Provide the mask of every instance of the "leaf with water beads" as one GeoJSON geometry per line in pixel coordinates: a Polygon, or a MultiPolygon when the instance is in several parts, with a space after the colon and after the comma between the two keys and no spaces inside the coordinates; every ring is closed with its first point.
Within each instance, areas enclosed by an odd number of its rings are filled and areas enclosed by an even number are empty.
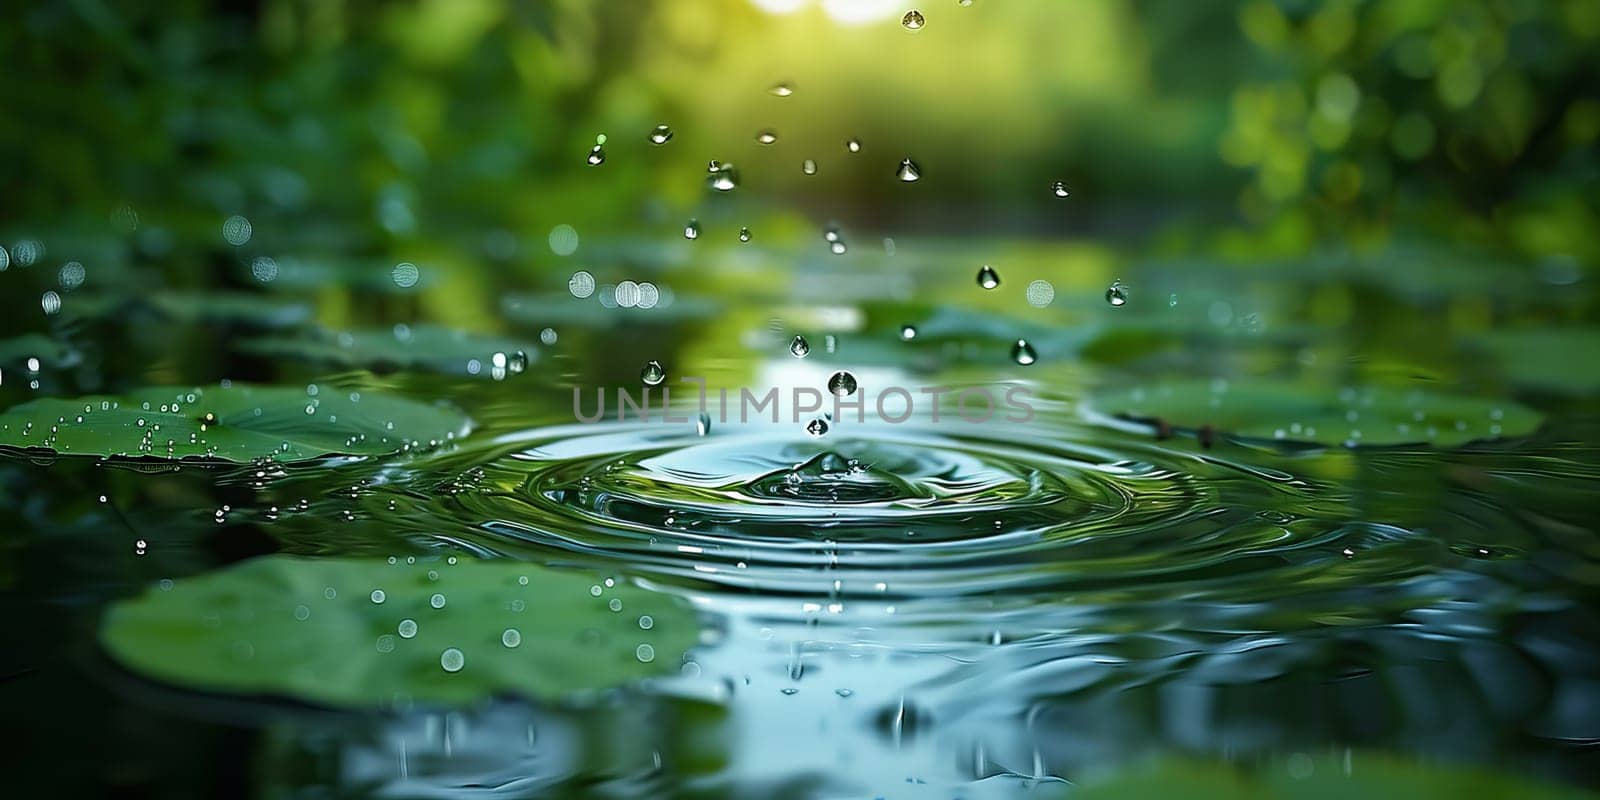
{"type": "Polygon", "coordinates": [[[264,457],[287,463],[333,455],[373,456],[432,446],[463,436],[470,430],[470,421],[456,410],[375,392],[358,393],[329,388],[315,390],[235,384],[227,387],[192,388],[150,387],[118,397],[42,398],[18,405],[0,415],[0,447],[109,458],[196,459],[247,463],[264,457]]]}
{"type": "Polygon", "coordinates": [[[1521,436],[1536,430],[1543,421],[1539,413],[1512,401],[1464,396],[1404,387],[1337,388],[1318,384],[1259,379],[1236,381],[1196,379],[1180,379],[1152,385],[1101,391],[1088,402],[1095,412],[1182,429],[1210,430],[1243,438],[1345,446],[1423,444],[1450,448],[1474,441],[1521,436]]]}
{"type": "Polygon", "coordinates": [[[345,367],[362,367],[376,369],[425,369],[439,373],[504,378],[521,372],[540,349],[536,343],[519,339],[471,333],[443,326],[417,325],[340,332],[314,331],[297,336],[261,337],[247,340],[239,346],[242,351],[267,356],[293,358],[345,367]]]}
{"type": "Polygon", "coordinates": [[[677,669],[681,655],[698,640],[698,624],[693,612],[675,599],[592,574],[514,562],[466,559],[412,563],[360,558],[311,559],[275,554],[150,590],[109,610],[100,633],[108,652],[126,667],[150,678],[200,690],[277,695],[328,705],[370,707],[404,701],[459,705],[503,693],[550,700],[579,691],[606,689],[677,669]]]}

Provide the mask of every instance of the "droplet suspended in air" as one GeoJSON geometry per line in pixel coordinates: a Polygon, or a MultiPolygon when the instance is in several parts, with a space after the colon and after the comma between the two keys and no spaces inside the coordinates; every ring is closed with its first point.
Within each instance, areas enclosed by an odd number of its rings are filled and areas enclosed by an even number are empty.
{"type": "Polygon", "coordinates": [[[574,273],[569,279],[569,292],[576,298],[587,298],[592,295],[596,287],[594,276],[586,270],[581,270],[574,273]]]}
{"type": "Polygon", "coordinates": [[[250,241],[254,228],[248,219],[240,215],[232,215],[223,224],[222,231],[225,241],[229,244],[235,246],[242,246],[250,241]]]}
{"type": "Polygon", "coordinates": [[[817,163],[812,159],[804,159],[802,163],[802,172],[806,175],[814,175],[817,171],[817,163]]]}
{"type": "Polygon", "coordinates": [[[920,179],[921,175],[920,166],[910,158],[904,158],[897,169],[896,176],[901,182],[915,182],[920,179]]]}
{"type": "Polygon", "coordinates": [[[906,12],[901,21],[902,26],[906,29],[914,31],[922,28],[925,24],[925,20],[922,14],[917,10],[914,9],[906,12]]]}
{"type": "Polygon", "coordinates": [[[786,82],[781,82],[774,85],[768,90],[770,94],[779,97],[790,97],[793,93],[793,89],[791,85],[786,82]]]}
{"type": "Polygon", "coordinates": [[[744,227],[742,226],[739,231],[738,238],[740,242],[749,242],[751,239],[751,233],[748,227],[744,227]]]}
{"type": "Polygon", "coordinates": [[[842,255],[848,250],[846,245],[842,240],[831,242],[830,248],[831,252],[836,255],[842,255]]]}
{"type": "Polygon", "coordinates": [[[1111,286],[1106,291],[1105,296],[1107,303],[1114,307],[1119,307],[1124,305],[1128,300],[1128,292],[1119,280],[1115,280],[1111,286]]]}
{"type": "Polygon", "coordinates": [[[1011,354],[1012,358],[1017,364],[1026,366],[1035,363],[1037,359],[1037,355],[1033,347],[1025,340],[1019,338],[1012,349],[1011,354]]]}
{"type": "Polygon", "coordinates": [[[1052,192],[1055,197],[1060,198],[1065,198],[1069,196],[1069,190],[1063,181],[1055,181],[1052,186],[1052,192]]]}
{"type": "Polygon", "coordinates": [[[839,241],[841,237],[837,225],[831,225],[824,230],[824,239],[829,243],[839,241]]]}
{"type": "Polygon", "coordinates": [[[908,324],[902,326],[900,330],[900,338],[904,341],[912,341],[917,335],[917,329],[913,326],[908,324]]]}
{"type": "Polygon", "coordinates": [[[673,132],[669,126],[663,124],[655,127],[648,136],[650,142],[655,145],[662,145],[671,140],[673,136],[673,132]]]}
{"type": "Polygon", "coordinates": [[[53,315],[59,312],[62,306],[62,300],[59,294],[53,290],[42,293],[40,302],[43,312],[47,315],[53,315]]]}
{"type": "Polygon", "coordinates": [[[1050,305],[1055,297],[1055,289],[1050,282],[1043,280],[1035,280],[1028,285],[1025,295],[1028,303],[1035,307],[1042,308],[1050,305]]]}
{"type": "Polygon", "coordinates": [[[598,166],[604,163],[606,156],[602,146],[598,144],[592,148],[587,157],[586,161],[591,166],[598,166]]]}
{"type": "Polygon", "coordinates": [[[461,650],[454,648],[447,648],[441,654],[440,660],[441,666],[446,672],[454,673],[460,671],[464,666],[464,655],[461,650]]]}
{"type": "Polygon", "coordinates": [[[777,140],[777,133],[770,129],[763,129],[756,134],[756,141],[763,145],[773,145],[777,140]]]}
{"type": "Polygon", "coordinates": [[[737,171],[731,163],[720,163],[712,160],[708,168],[707,185],[714,190],[721,192],[730,191],[737,187],[739,176],[737,171]]]}
{"type": "Polygon", "coordinates": [[[805,429],[807,433],[815,437],[819,437],[825,435],[829,429],[827,422],[821,418],[814,418],[807,424],[805,429]]]}
{"type": "Polygon", "coordinates": [[[252,264],[252,276],[261,283],[270,283],[278,277],[279,269],[277,262],[269,256],[262,256],[255,259],[252,264]]]}
{"type": "Polygon", "coordinates": [[[686,225],[683,232],[684,238],[688,240],[693,240],[698,238],[700,231],[699,222],[695,219],[690,219],[686,225]]]}
{"type": "Polygon", "coordinates": [[[796,335],[791,342],[789,349],[792,354],[798,358],[804,358],[810,353],[810,346],[806,339],[802,336],[796,335]]]}
{"type": "Polygon", "coordinates": [[[828,390],[837,397],[844,397],[854,394],[858,387],[857,381],[852,374],[847,371],[840,371],[833,374],[828,381],[828,390]]]}
{"type": "Polygon", "coordinates": [[[420,271],[416,265],[409,262],[403,262],[396,265],[392,270],[392,278],[395,284],[402,288],[410,288],[415,286],[420,278],[420,271]]]}
{"type": "Polygon", "coordinates": [[[983,265],[977,274],[976,279],[977,284],[984,289],[988,290],[992,290],[1000,285],[1000,278],[995,270],[990,265],[983,265]]]}
{"type": "Polygon", "coordinates": [[[697,434],[703,437],[708,435],[711,429],[712,421],[710,414],[707,412],[700,412],[697,418],[697,434]]]}
{"type": "Polygon", "coordinates": [[[645,365],[640,374],[641,379],[645,384],[653,386],[661,384],[665,377],[666,372],[660,361],[652,360],[645,365]]]}
{"type": "Polygon", "coordinates": [[[859,139],[853,138],[846,141],[846,148],[849,153],[858,153],[862,150],[862,145],[859,139]]]}

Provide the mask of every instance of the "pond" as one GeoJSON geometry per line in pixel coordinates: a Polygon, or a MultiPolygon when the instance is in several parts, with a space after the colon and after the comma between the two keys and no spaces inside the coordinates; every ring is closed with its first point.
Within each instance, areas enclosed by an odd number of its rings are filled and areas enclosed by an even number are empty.
{"type": "MultiPolygon", "coordinates": [[[[819,115],[707,141],[704,120],[593,139],[536,114],[511,128],[469,115],[461,131],[413,140],[384,108],[274,114],[319,84],[317,66],[367,64],[357,45],[319,56],[308,33],[306,72],[264,77],[235,62],[181,73],[262,94],[164,114],[178,159],[142,193],[23,206],[0,223],[0,589],[8,622],[0,678],[10,774],[31,796],[1047,798],[1146,797],[1592,797],[1600,738],[1600,324],[1591,261],[1418,223],[1372,235],[1313,203],[1285,217],[1329,223],[1332,235],[1300,235],[1294,222],[1208,236],[1204,214],[1128,195],[1098,211],[1088,190],[1026,165],[1030,188],[1012,192],[1007,166],[975,195],[960,181],[992,145],[897,150],[881,117],[864,144],[819,115]],[[529,211],[497,181],[505,145],[527,128],[558,143],[561,164],[526,161],[529,211]],[[849,170],[862,191],[790,192],[767,153],[787,147],[788,182],[849,170]]],[[[494,86],[458,27],[440,26],[437,41],[401,45],[425,96],[441,78],[494,86]]],[[[143,57],[180,60],[204,38],[257,30],[269,54],[281,19],[187,17],[143,57]]],[[[899,48],[984,5],[960,2],[871,20],[899,48]]],[[[568,15],[627,30],[614,12],[564,10],[484,36],[571,36],[568,15]]],[[[516,69],[580,80],[594,64],[541,49],[516,69]]],[[[805,103],[808,84],[767,70],[758,101],[805,103]]],[[[638,101],[624,93],[570,106],[585,121],[638,101]]],[[[471,13],[422,10],[398,30],[429,30],[429,12],[471,28],[471,13]]],[[[73,186],[71,158],[27,166],[73,186]]],[[[28,23],[70,48],[64,32],[41,10],[28,23]]],[[[164,107],[160,92],[133,87],[129,107],[164,107]]],[[[106,17],[101,28],[140,40],[143,28],[106,17]]],[[[1112,152],[1121,170],[1157,148],[1112,152]]],[[[408,95],[394,115],[434,103],[408,95]]]]}

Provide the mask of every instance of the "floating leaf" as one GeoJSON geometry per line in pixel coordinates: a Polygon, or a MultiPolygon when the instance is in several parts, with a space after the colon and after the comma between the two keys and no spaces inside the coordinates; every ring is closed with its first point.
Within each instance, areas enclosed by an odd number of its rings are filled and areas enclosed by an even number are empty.
{"type": "Polygon", "coordinates": [[[494,375],[497,364],[502,370],[520,371],[529,356],[537,356],[539,345],[519,340],[474,334],[439,326],[420,325],[401,329],[370,329],[338,333],[321,332],[307,337],[271,337],[248,340],[239,347],[245,351],[264,355],[294,357],[342,366],[398,369],[425,368],[444,373],[494,375]],[[479,363],[476,371],[469,365],[475,361],[479,363]],[[518,352],[524,353],[523,359],[514,358],[518,352]]]}
{"type": "Polygon", "coordinates": [[[284,302],[266,295],[243,292],[180,291],[161,291],[148,296],[149,301],[156,309],[170,317],[183,321],[234,322],[267,328],[290,327],[307,322],[311,317],[311,308],[303,303],[284,302]]]}
{"type": "Polygon", "coordinates": [[[468,559],[414,563],[352,558],[310,559],[276,554],[153,589],[111,608],[103,624],[102,639],[112,656],[139,674],[192,688],[228,692],[279,694],[329,705],[373,706],[401,699],[455,704],[508,693],[546,700],[576,691],[609,688],[677,668],[682,654],[698,639],[694,613],[672,598],[584,573],[513,562],[468,559]]]}
{"type": "Polygon", "coordinates": [[[49,449],[61,454],[143,458],[198,458],[245,462],[264,457],[288,462],[330,455],[380,455],[420,446],[434,445],[466,434],[470,422],[456,411],[384,394],[265,387],[234,384],[228,387],[197,388],[151,387],[120,397],[43,398],[18,405],[0,415],[0,446],[49,449]]]}
{"type": "Polygon", "coordinates": [[[1478,440],[1524,435],[1540,425],[1540,414],[1514,402],[1460,396],[1416,389],[1380,387],[1334,389],[1320,385],[1264,380],[1239,381],[1180,379],[1145,387],[1125,388],[1098,393],[1088,404],[1097,412],[1138,420],[1157,420],[1174,427],[1193,430],[1205,427],[1246,438],[1347,445],[1387,445],[1425,443],[1448,447],[1478,440]]]}

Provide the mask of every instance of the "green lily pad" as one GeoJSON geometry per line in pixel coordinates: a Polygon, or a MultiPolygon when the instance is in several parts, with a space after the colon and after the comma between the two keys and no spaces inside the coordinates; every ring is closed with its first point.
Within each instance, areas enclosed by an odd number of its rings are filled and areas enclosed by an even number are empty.
{"type": "Polygon", "coordinates": [[[112,608],[103,622],[102,639],[110,655],[133,671],[158,680],[210,691],[281,695],[333,706],[373,706],[399,701],[460,704],[503,693],[547,700],[578,691],[610,688],[678,668],[682,654],[698,640],[694,612],[675,599],[581,571],[558,570],[520,562],[455,559],[419,562],[350,558],[312,559],[277,554],[151,589],[112,608]]]}
{"type": "Polygon", "coordinates": [[[14,407],[0,415],[0,446],[48,449],[60,454],[126,458],[201,459],[246,462],[261,458],[291,461],[334,455],[380,455],[441,443],[466,434],[471,423],[459,412],[399,397],[325,389],[312,394],[308,389],[237,385],[203,388],[151,387],[120,397],[41,398],[14,407]]]}
{"type": "Polygon", "coordinates": [[[338,333],[323,332],[303,337],[265,337],[248,340],[240,345],[243,351],[269,356],[298,358],[347,367],[381,367],[393,369],[424,368],[447,374],[475,374],[488,377],[496,374],[495,367],[514,372],[522,370],[530,356],[537,357],[540,345],[515,339],[474,334],[439,326],[420,325],[401,329],[369,329],[338,333]],[[479,364],[476,371],[469,365],[475,361],[479,364]]]}
{"type": "Polygon", "coordinates": [[[235,322],[266,328],[290,327],[307,322],[311,317],[311,308],[305,304],[278,300],[265,295],[245,292],[181,291],[163,291],[150,295],[149,302],[158,310],[174,319],[190,322],[235,322]]]}
{"type": "Polygon", "coordinates": [[[1527,328],[1496,331],[1475,337],[1474,342],[1493,356],[1506,376],[1516,385],[1541,390],[1577,394],[1600,392],[1600,328],[1527,328]]]}
{"type": "Polygon", "coordinates": [[[1257,771],[1242,770],[1223,763],[1209,763],[1186,759],[1167,759],[1122,770],[1104,778],[1084,780],[1076,787],[1049,795],[1083,800],[1185,797],[1212,800],[1286,800],[1302,798],[1370,798],[1374,800],[1470,800],[1474,798],[1524,798],[1534,800],[1593,797],[1591,792],[1474,767],[1429,764],[1381,753],[1353,753],[1345,757],[1298,754],[1288,756],[1282,764],[1257,771]]]}
{"type": "Polygon", "coordinates": [[[1342,388],[1267,380],[1242,381],[1178,379],[1152,385],[1099,392],[1087,403],[1094,412],[1141,421],[1158,421],[1180,429],[1198,430],[1202,427],[1248,439],[1269,439],[1309,443],[1375,446],[1426,443],[1448,448],[1473,441],[1524,435],[1536,429],[1543,420],[1538,413],[1512,401],[1467,397],[1417,389],[1385,387],[1342,388]]]}

